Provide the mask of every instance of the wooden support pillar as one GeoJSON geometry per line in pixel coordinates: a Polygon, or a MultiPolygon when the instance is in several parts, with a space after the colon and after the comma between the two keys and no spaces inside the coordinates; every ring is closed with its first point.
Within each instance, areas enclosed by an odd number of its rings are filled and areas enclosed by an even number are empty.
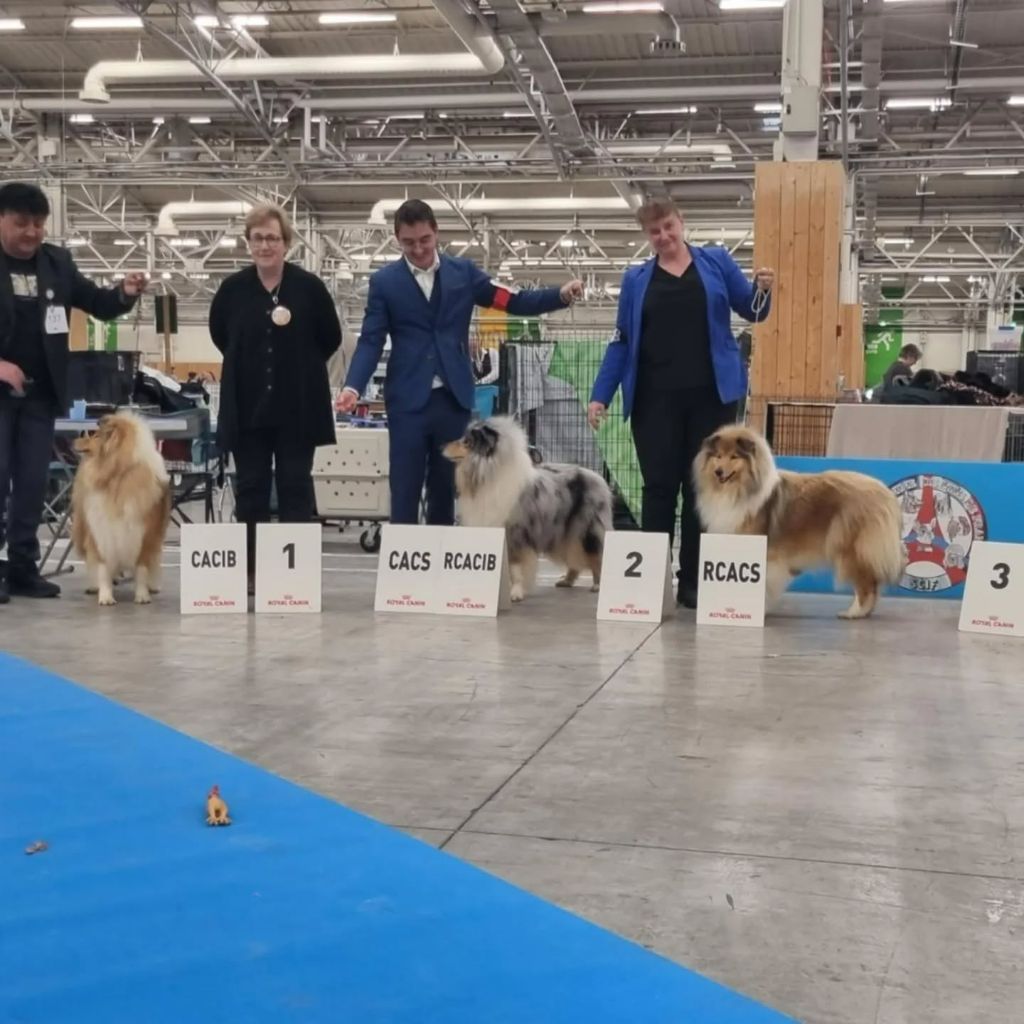
{"type": "Polygon", "coordinates": [[[863,335],[863,306],[859,304],[844,304],[840,306],[840,372],[844,379],[844,388],[863,389],[865,382],[865,361],[863,335]]]}
{"type": "Polygon", "coordinates": [[[854,376],[840,344],[840,263],[846,178],[838,160],[803,162],[760,162],[756,168],[754,216],[754,267],[771,266],[777,272],[770,317],[754,329],[751,374],[751,424],[762,429],[765,400],[773,398],[834,399],[839,392],[841,374],[849,385],[854,376]]]}

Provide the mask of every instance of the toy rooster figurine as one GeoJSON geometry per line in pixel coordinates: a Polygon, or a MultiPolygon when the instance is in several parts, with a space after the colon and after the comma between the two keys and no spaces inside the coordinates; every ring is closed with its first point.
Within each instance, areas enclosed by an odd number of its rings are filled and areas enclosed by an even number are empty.
{"type": "Polygon", "coordinates": [[[207,824],[213,826],[223,826],[232,824],[228,815],[228,807],[219,794],[219,786],[213,785],[207,797],[207,824]]]}

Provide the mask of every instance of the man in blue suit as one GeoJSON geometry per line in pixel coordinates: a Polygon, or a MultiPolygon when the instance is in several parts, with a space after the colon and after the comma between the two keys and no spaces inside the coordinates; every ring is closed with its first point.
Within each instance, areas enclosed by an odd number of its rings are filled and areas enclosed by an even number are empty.
{"type": "Polygon", "coordinates": [[[454,521],[454,466],[441,453],[441,447],[464,434],[474,407],[474,383],[468,336],[474,306],[504,309],[516,316],[530,316],[565,308],[584,295],[582,282],[573,280],[560,287],[517,292],[499,286],[469,260],[437,254],[438,226],[430,206],[419,200],[406,200],[396,212],[393,226],[404,256],[371,275],[362,329],[337,409],[350,413],[377,368],[387,336],[392,339],[385,380],[385,404],[388,417],[390,460],[391,522],[411,524],[418,522],[420,497],[426,480],[428,524],[451,525],[454,521]]]}

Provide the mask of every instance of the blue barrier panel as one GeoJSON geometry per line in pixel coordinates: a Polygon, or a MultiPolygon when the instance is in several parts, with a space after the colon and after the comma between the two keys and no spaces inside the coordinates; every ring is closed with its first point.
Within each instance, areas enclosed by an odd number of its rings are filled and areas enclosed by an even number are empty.
{"type": "MultiPolygon", "coordinates": [[[[1024,516],[1021,511],[1024,488],[1024,463],[943,462],[779,457],[778,468],[807,473],[836,469],[857,471],[880,479],[898,496],[903,512],[903,538],[908,557],[908,565],[898,586],[887,588],[888,595],[961,599],[972,548],[978,540],[1024,543],[1024,516]]],[[[830,571],[806,573],[793,582],[790,591],[820,593],[850,593],[849,588],[837,587],[830,571]]]]}

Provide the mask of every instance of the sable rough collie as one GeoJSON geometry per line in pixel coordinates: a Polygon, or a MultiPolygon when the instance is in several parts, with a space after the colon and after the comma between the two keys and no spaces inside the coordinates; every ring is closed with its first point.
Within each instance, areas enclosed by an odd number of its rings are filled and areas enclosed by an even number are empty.
{"type": "Polygon", "coordinates": [[[583,570],[590,570],[595,591],[599,586],[605,534],[612,526],[612,497],[608,485],[598,474],[576,466],[535,465],[521,428],[509,417],[495,417],[471,424],[462,438],[445,446],[442,453],[454,463],[461,523],[470,527],[505,527],[509,552],[512,601],[521,601],[532,587],[540,554],[567,569],[557,586],[572,587],[583,570]]]}
{"type": "Polygon", "coordinates": [[[769,603],[779,599],[793,577],[808,569],[830,564],[838,580],[854,586],[854,603],[839,617],[852,619],[867,617],[875,607],[881,584],[899,582],[906,561],[901,536],[901,514],[897,498],[879,480],[847,470],[805,474],[777,470],[769,445],[760,435],[742,426],[726,426],[707,438],[694,463],[697,511],[706,529],[712,533],[765,535],[767,539],[767,596],[769,603]]]}
{"type": "Polygon", "coordinates": [[[76,473],[72,494],[72,540],[98,590],[98,603],[103,606],[114,605],[113,582],[123,570],[134,574],[136,604],[149,603],[151,593],[158,591],[161,552],[170,517],[170,480],[151,430],[139,417],[124,411],[102,418],[95,434],[76,440],[75,448],[83,457],[76,473]]]}

